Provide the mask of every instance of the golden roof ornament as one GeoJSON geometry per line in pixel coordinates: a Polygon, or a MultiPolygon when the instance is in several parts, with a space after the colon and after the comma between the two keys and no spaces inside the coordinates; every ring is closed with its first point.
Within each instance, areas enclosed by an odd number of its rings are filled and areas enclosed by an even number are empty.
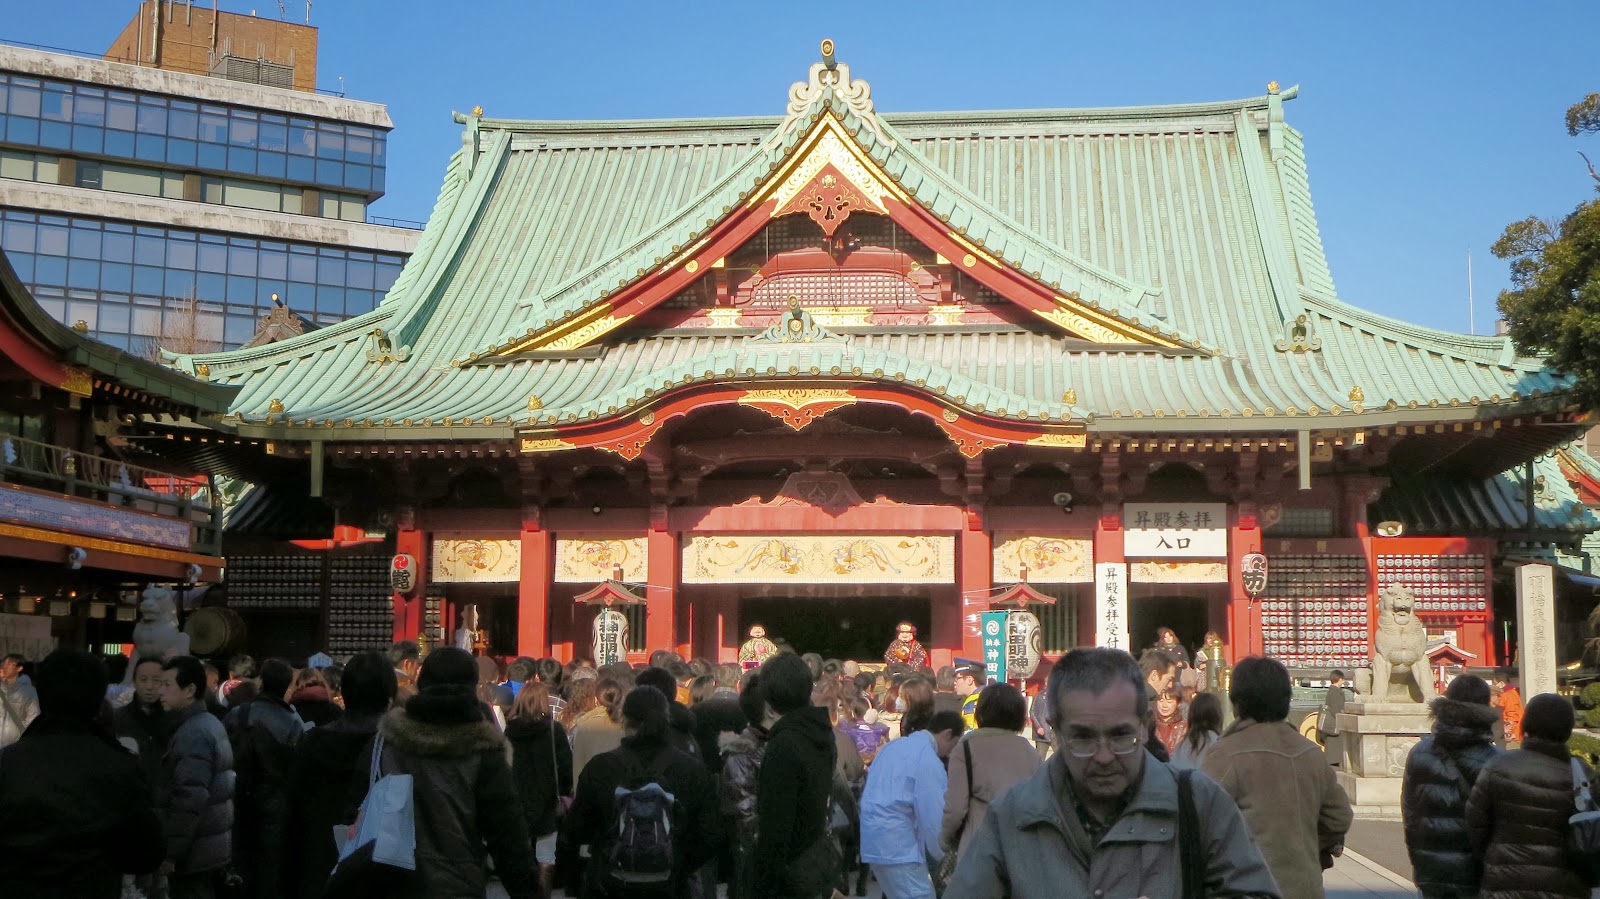
{"type": "Polygon", "coordinates": [[[537,394],[530,394],[527,404],[528,411],[537,411],[543,409],[543,402],[537,394]]]}
{"type": "Polygon", "coordinates": [[[269,414],[281,414],[286,410],[281,400],[277,398],[272,398],[269,403],[268,410],[269,414]]]}
{"type": "Polygon", "coordinates": [[[72,326],[73,330],[78,333],[86,333],[89,331],[89,327],[85,319],[77,319],[72,326]]]}
{"type": "Polygon", "coordinates": [[[1348,394],[1348,399],[1353,403],[1359,404],[1364,402],[1364,392],[1360,386],[1354,386],[1348,394]]]}
{"type": "Polygon", "coordinates": [[[1078,402],[1078,395],[1075,388],[1069,388],[1062,394],[1062,402],[1069,405],[1076,405],[1078,402]]]}
{"type": "Polygon", "coordinates": [[[1278,82],[1274,80],[1268,82],[1267,87],[1267,92],[1270,94],[1275,94],[1279,93],[1280,87],[1278,82]]]}
{"type": "Polygon", "coordinates": [[[484,108],[480,105],[475,105],[472,109],[472,116],[481,118],[484,114],[484,108]]]}

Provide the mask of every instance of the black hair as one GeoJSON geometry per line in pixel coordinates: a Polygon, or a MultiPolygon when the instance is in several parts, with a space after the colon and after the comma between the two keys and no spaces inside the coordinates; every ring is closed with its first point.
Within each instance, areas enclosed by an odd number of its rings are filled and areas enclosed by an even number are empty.
{"type": "Polygon", "coordinates": [[[1545,693],[1533,697],[1526,703],[1523,721],[1523,731],[1525,736],[1558,743],[1566,743],[1571,736],[1575,725],[1575,714],[1573,705],[1567,698],[1553,693],[1545,693]]]}
{"type": "Polygon", "coordinates": [[[1501,682],[1508,683],[1512,682],[1512,673],[1509,667],[1501,666],[1495,668],[1492,676],[1494,680],[1501,682]]]}
{"type": "Polygon", "coordinates": [[[739,698],[739,705],[746,719],[751,726],[760,728],[765,718],[767,702],[759,670],[753,671],[744,676],[739,698]]]}
{"type": "Polygon", "coordinates": [[[1130,654],[1122,650],[1100,647],[1072,649],[1057,660],[1048,678],[1046,691],[1049,698],[1047,719],[1050,726],[1058,732],[1062,730],[1060,704],[1065,695],[1072,691],[1086,691],[1095,695],[1102,694],[1119,682],[1128,682],[1135,690],[1135,708],[1142,717],[1148,706],[1146,681],[1140,665],[1130,654]]]}
{"type": "Polygon", "coordinates": [[[719,689],[737,689],[740,678],[740,667],[732,663],[717,664],[711,672],[719,689]]]}
{"type": "Polygon", "coordinates": [[[102,656],[102,660],[105,665],[108,683],[120,683],[125,677],[129,668],[130,658],[121,652],[102,656]]]}
{"type": "Polygon", "coordinates": [[[950,732],[959,737],[966,731],[966,721],[960,712],[953,710],[943,710],[934,713],[929,720],[925,729],[931,734],[938,734],[944,732],[950,732]]]}
{"type": "Polygon", "coordinates": [[[194,687],[194,697],[198,699],[204,697],[206,690],[206,679],[203,665],[194,656],[178,656],[166,662],[162,668],[173,673],[175,684],[180,688],[194,687]]]}
{"type": "Polygon", "coordinates": [[[995,683],[984,687],[980,693],[976,704],[975,719],[978,727],[997,728],[1014,732],[1021,731],[1026,723],[1027,716],[1026,701],[1019,689],[1007,683],[995,683]]]}
{"type": "Polygon", "coordinates": [[[843,664],[840,660],[834,659],[828,659],[823,662],[821,670],[821,677],[836,678],[840,675],[843,668],[843,664]]]}
{"type": "Polygon", "coordinates": [[[780,716],[810,705],[813,684],[815,679],[812,675],[810,666],[800,657],[786,654],[781,654],[766,661],[760,668],[763,688],[767,701],[780,716]]]}
{"type": "Polygon", "coordinates": [[[935,672],[934,681],[936,690],[940,692],[951,692],[954,687],[954,682],[956,674],[956,669],[952,666],[946,665],[941,667],[935,672]]]}
{"type": "Polygon", "coordinates": [[[1454,678],[1447,687],[1445,693],[1446,698],[1456,701],[1487,706],[1491,702],[1492,691],[1488,683],[1476,675],[1465,674],[1454,678]]]}
{"type": "Polygon", "coordinates": [[[284,700],[294,676],[294,668],[287,661],[276,658],[270,658],[263,661],[260,668],[261,694],[274,699],[284,700]]]}
{"type": "Polygon", "coordinates": [[[870,671],[862,671],[855,676],[852,682],[856,690],[865,693],[871,691],[876,686],[877,675],[870,671]]]}
{"type": "Polygon", "coordinates": [[[437,686],[464,686],[475,689],[480,678],[476,658],[469,653],[456,647],[451,646],[433,649],[423,662],[417,678],[418,691],[437,686]]]}
{"type": "Polygon", "coordinates": [[[542,682],[552,687],[559,687],[564,671],[560,662],[553,658],[545,658],[537,661],[535,665],[537,678],[542,682]]]}
{"type": "Polygon", "coordinates": [[[507,666],[507,681],[515,683],[525,683],[535,677],[539,670],[538,664],[534,659],[524,656],[515,659],[507,666]]]}
{"type": "Polygon", "coordinates": [[[714,666],[710,661],[702,657],[695,657],[687,663],[691,673],[696,678],[712,674],[714,666]]]}
{"type": "Polygon", "coordinates": [[[390,706],[397,693],[397,683],[393,666],[384,654],[374,651],[366,651],[353,656],[343,670],[340,692],[347,712],[367,714],[381,713],[390,706]]]}
{"type": "Polygon", "coordinates": [[[399,668],[406,661],[418,661],[421,657],[420,649],[417,643],[409,640],[394,642],[387,651],[386,655],[392,667],[399,668]]]}
{"type": "Polygon", "coordinates": [[[40,713],[92,721],[100,711],[105,698],[108,681],[105,665],[98,657],[83,651],[59,649],[52,652],[38,665],[34,677],[40,713]]]}
{"type": "Polygon", "coordinates": [[[651,667],[637,673],[634,684],[638,687],[650,687],[655,689],[659,692],[670,702],[676,697],[677,681],[673,674],[664,667],[651,667]]]}
{"type": "Polygon", "coordinates": [[[0,657],[0,662],[9,661],[13,661],[20,666],[27,664],[27,658],[20,653],[12,652],[0,657]]]}
{"type": "Polygon", "coordinates": [[[684,681],[694,676],[693,670],[685,663],[681,661],[670,661],[664,667],[671,675],[675,682],[680,684],[684,681]]]}
{"type": "Polygon", "coordinates": [[[1343,671],[1338,669],[1333,669],[1330,673],[1329,677],[1330,681],[1341,681],[1344,679],[1345,675],[1343,671]]]}
{"type": "Polygon", "coordinates": [[[666,739],[669,725],[668,704],[666,696],[653,686],[637,686],[627,694],[622,703],[622,718],[633,725],[635,732],[634,739],[644,742],[660,742],[666,739]]]}
{"type": "Polygon", "coordinates": [[[1216,694],[1203,692],[1194,697],[1189,706],[1188,713],[1188,732],[1185,739],[1189,744],[1192,753],[1202,749],[1208,734],[1219,734],[1222,729],[1223,710],[1220,698],[1216,694]]]}
{"type": "Polygon", "coordinates": [[[131,662],[131,667],[136,676],[140,667],[146,664],[154,664],[164,669],[164,661],[157,656],[140,656],[131,662]]]}
{"type": "Polygon", "coordinates": [[[1166,651],[1157,649],[1148,649],[1141,654],[1138,664],[1143,676],[1147,678],[1150,673],[1155,672],[1164,674],[1176,666],[1176,659],[1166,651]]]}
{"type": "Polygon", "coordinates": [[[1275,722],[1287,719],[1292,698],[1292,684],[1287,670],[1281,662],[1265,657],[1253,656],[1242,660],[1234,667],[1229,693],[1237,717],[1260,722],[1275,722]]]}

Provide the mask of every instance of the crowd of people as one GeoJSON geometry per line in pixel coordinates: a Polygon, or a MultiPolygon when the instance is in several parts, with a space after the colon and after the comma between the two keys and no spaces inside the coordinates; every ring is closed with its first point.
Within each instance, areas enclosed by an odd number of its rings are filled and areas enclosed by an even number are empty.
{"type": "MultiPolygon", "coordinates": [[[[810,654],[774,653],[751,669],[657,651],[644,666],[517,658],[504,665],[450,646],[426,654],[404,641],[389,649],[296,668],[284,660],[114,659],[61,649],[35,664],[11,656],[0,663],[0,865],[8,897],[307,897],[372,894],[370,882],[341,878],[340,840],[351,837],[374,777],[402,773],[412,778],[415,871],[390,873],[383,895],[478,899],[496,879],[511,898],[656,896],[689,899],[868,895],[873,881],[888,899],[1073,896],[1318,897],[1353,817],[1328,756],[1290,722],[1290,673],[1268,657],[1239,660],[1225,696],[1207,690],[1186,655],[1160,643],[1136,657],[1115,649],[1085,648],[1061,656],[1034,700],[967,659],[936,671],[896,662],[875,670],[810,654]]],[[[1434,731],[1410,753],[1404,787],[1405,834],[1424,897],[1588,896],[1589,878],[1565,852],[1574,780],[1590,773],[1567,759],[1573,707],[1560,696],[1536,696],[1507,724],[1509,704],[1483,679],[1464,676],[1433,703],[1434,731]],[[1506,752],[1493,745],[1499,727],[1521,747],[1506,752]]]]}

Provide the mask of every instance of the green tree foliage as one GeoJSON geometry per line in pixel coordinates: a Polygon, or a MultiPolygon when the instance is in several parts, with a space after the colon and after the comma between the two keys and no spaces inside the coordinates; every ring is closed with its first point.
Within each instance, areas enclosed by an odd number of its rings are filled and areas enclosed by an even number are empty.
{"type": "MultiPolygon", "coordinates": [[[[1499,258],[1510,260],[1512,288],[1501,292],[1498,304],[1517,348],[1524,353],[1548,356],[1553,366],[1576,377],[1575,398],[1589,409],[1600,409],[1600,198],[1581,203],[1571,214],[1555,222],[1532,217],[1510,224],[1490,249],[1499,258]]],[[[1569,135],[1600,132],[1600,93],[1590,95],[1568,110],[1566,120],[1569,135]]],[[[1591,164],[1588,169],[1600,193],[1600,176],[1591,164]]]]}

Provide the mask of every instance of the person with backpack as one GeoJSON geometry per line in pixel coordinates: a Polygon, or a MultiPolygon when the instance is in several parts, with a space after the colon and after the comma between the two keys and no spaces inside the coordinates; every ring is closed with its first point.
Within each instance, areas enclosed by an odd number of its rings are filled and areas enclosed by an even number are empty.
{"type": "Polygon", "coordinates": [[[1445,693],[1430,704],[1433,719],[1432,734],[1424,737],[1411,749],[1405,766],[1401,802],[1405,841],[1418,890],[1425,899],[1472,899],[1478,895],[1482,870],[1480,862],[1474,858],[1468,837],[1466,811],[1468,797],[1484,768],[1502,752],[1493,743],[1493,729],[1499,718],[1499,711],[1490,705],[1491,689],[1482,678],[1464,674],[1452,680],[1445,693]]]}
{"type": "Polygon", "coordinates": [[[713,782],[705,766],[696,757],[671,747],[668,698],[656,687],[640,685],[628,693],[622,704],[623,739],[620,748],[593,757],[580,775],[569,816],[571,840],[591,846],[582,889],[582,899],[632,899],[636,897],[688,899],[691,876],[715,855],[721,832],[721,819],[713,782]]]}

